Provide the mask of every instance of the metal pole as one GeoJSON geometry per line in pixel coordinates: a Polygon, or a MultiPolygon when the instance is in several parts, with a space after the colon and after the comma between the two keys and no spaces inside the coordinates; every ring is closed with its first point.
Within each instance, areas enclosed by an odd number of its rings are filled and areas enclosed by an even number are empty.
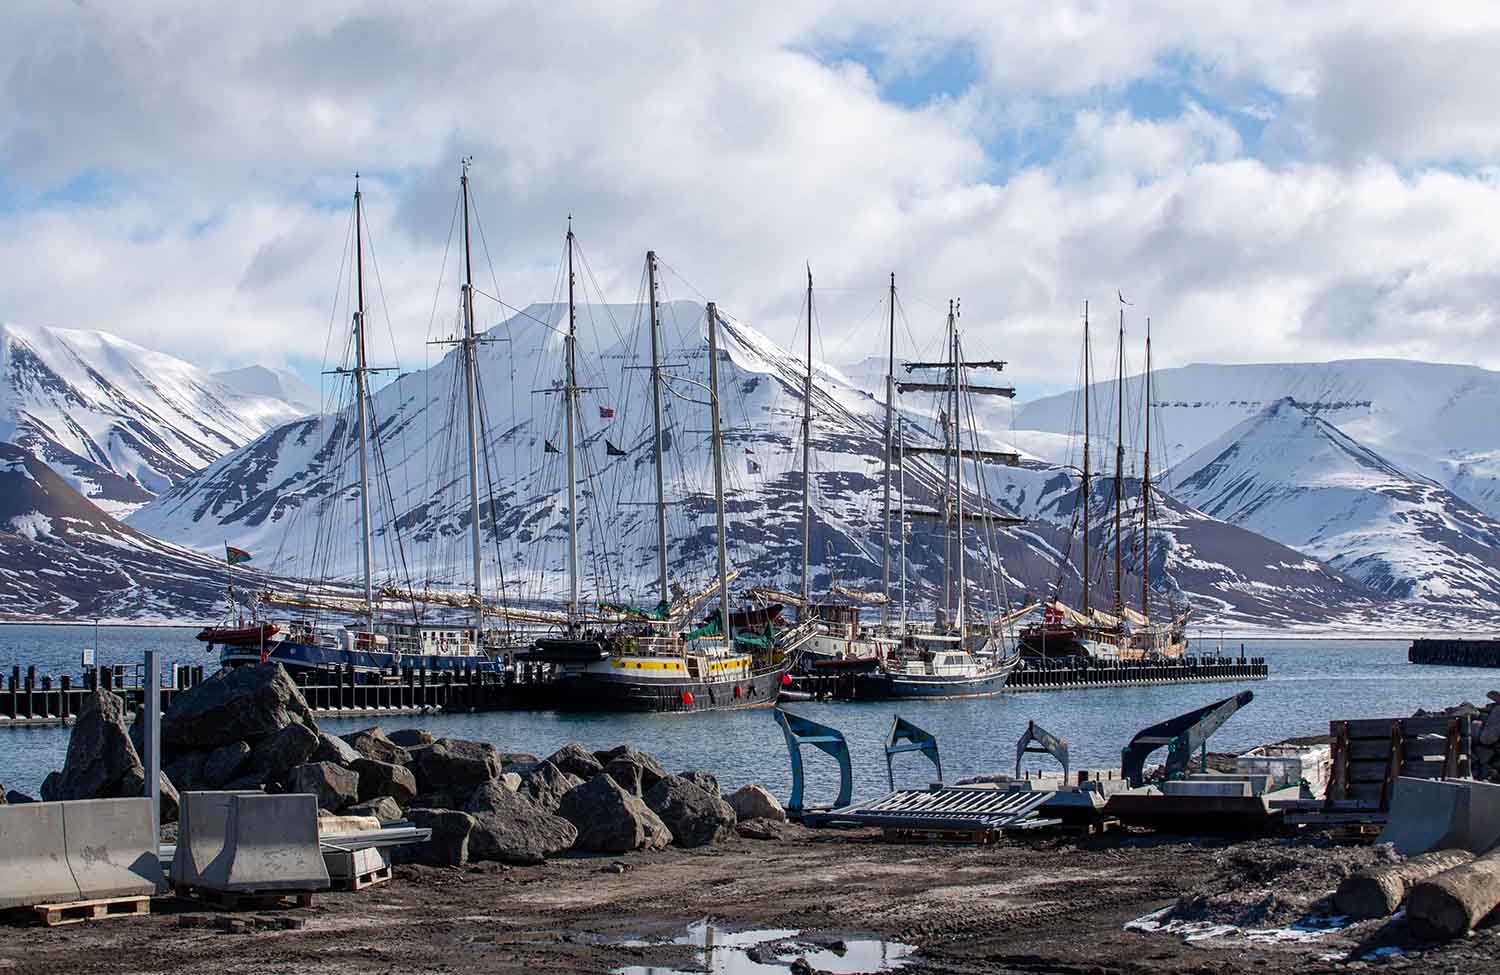
{"type": "Polygon", "coordinates": [[[151,799],[153,836],[158,843],[161,818],[160,795],[161,739],[160,650],[149,649],[145,651],[146,687],[142,719],[146,754],[144,758],[146,778],[146,795],[151,799]]]}
{"type": "Polygon", "coordinates": [[[1123,603],[1121,553],[1122,532],[1121,527],[1121,507],[1123,503],[1123,470],[1124,456],[1123,433],[1123,357],[1124,343],[1123,306],[1120,313],[1117,377],[1117,437],[1114,510],[1115,550],[1114,568],[1115,580],[1114,607],[1115,615],[1121,619],[1123,642],[1123,603]]]}
{"type": "Polygon", "coordinates": [[[1082,561],[1083,572],[1082,589],[1082,605],[1084,616],[1090,616],[1090,504],[1091,484],[1090,461],[1090,390],[1090,349],[1088,305],[1086,300],[1084,311],[1084,355],[1083,378],[1084,400],[1083,476],[1082,491],[1083,544],[1082,561]]]}
{"type": "Polygon", "coordinates": [[[730,602],[728,590],[726,532],[723,480],[723,448],[719,397],[717,341],[717,304],[710,301],[707,305],[708,329],[710,402],[717,536],[717,550],[721,621],[726,649],[732,645],[733,634],[730,622],[730,602]]]}
{"type": "Polygon", "coordinates": [[[649,313],[650,317],[652,366],[651,372],[654,431],[654,454],[657,496],[658,564],[661,603],[671,605],[668,578],[668,549],[664,479],[664,465],[662,431],[662,388],[660,350],[660,331],[656,290],[656,256],[654,251],[647,251],[649,313]]]}
{"type": "Polygon", "coordinates": [[[465,372],[469,476],[471,499],[471,552],[475,603],[474,618],[476,645],[482,643],[484,626],[482,582],[481,511],[479,481],[479,428],[477,356],[478,340],[475,332],[469,219],[468,162],[465,161],[461,180],[464,213],[465,277],[463,292],[465,338],[463,343],[465,372]]]}
{"type": "Polygon", "coordinates": [[[577,384],[576,379],[576,311],[574,290],[575,280],[573,261],[574,236],[570,216],[567,237],[568,277],[568,331],[565,340],[566,359],[565,398],[566,434],[569,530],[569,583],[570,599],[568,613],[571,622],[579,611],[580,597],[578,546],[575,421],[577,384]]]}
{"type": "Polygon", "coordinates": [[[1150,565],[1149,542],[1150,464],[1151,383],[1151,353],[1150,320],[1149,316],[1146,320],[1146,356],[1144,385],[1145,413],[1145,424],[1143,466],[1141,486],[1142,520],[1142,575],[1141,612],[1143,617],[1149,618],[1149,575],[1150,565]]]}
{"type": "Polygon", "coordinates": [[[901,480],[900,490],[898,494],[899,516],[899,528],[901,541],[900,552],[901,565],[900,570],[900,623],[903,634],[905,632],[907,609],[907,537],[905,516],[904,467],[904,438],[903,419],[898,419],[897,424],[898,464],[901,480]]]}

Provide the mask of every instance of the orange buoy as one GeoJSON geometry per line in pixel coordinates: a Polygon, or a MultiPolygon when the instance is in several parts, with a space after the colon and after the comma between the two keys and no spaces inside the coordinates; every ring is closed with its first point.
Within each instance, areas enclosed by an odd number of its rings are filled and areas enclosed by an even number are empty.
{"type": "Polygon", "coordinates": [[[783,686],[790,686],[793,682],[792,676],[788,674],[784,674],[781,681],[783,686]]]}
{"type": "Polygon", "coordinates": [[[681,699],[684,706],[691,706],[694,701],[694,696],[689,692],[682,692],[681,699]]]}
{"type": "Polygon", "coordinates": [[[734,687],[734,696],[737,700],[742,697],[742,688],[738,686],[734,687]]]}

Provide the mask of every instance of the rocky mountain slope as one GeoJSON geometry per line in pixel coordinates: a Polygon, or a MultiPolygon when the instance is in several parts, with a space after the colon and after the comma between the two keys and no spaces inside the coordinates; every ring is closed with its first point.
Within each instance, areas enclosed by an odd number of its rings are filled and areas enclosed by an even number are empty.
{"type": "Polygon", "coordinates": [[[248,442],[266,430],[299,415],[302,410],[274,396],[244,391],[174,357],[154,352],[102,332],[70,330],[0,323],[0,440],[14,443],[51,467],[84,496],[117,515],[133,510],[226,452],[248,442]]]}
{"type": "Polygon", "coordinates": [[[1288,397],[1265,408],[1182,461],[1173,476],[1174,496],[1206,513],[1288,545],[1336,568],[1391,597],[1490,609],[1500,608],[1500,524],[1436,483],[1401,468],[1288,397]]]}

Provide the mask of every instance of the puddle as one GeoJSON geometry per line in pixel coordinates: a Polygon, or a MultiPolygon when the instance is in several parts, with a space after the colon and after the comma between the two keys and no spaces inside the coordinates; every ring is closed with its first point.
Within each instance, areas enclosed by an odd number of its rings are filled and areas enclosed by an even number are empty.
{"type": "Polygon", "coordinates": [[[635,965],[613,969],[613,975],[698,975],[705,970],[716,975],[785,975],[796,959],[803,958],[815,969],[840,975],[891,971],[905,966],[918,950],[915,946],[873,939],[842,939],[837,949],[829,946],[824,938],[815,943],[796,929],[774,929],[727,931],[705,920],[690,924],[683,935],[667,940],[617,942],[622,947],[680,945],[698,948],[701,968],[683,969],[635,965]]]}

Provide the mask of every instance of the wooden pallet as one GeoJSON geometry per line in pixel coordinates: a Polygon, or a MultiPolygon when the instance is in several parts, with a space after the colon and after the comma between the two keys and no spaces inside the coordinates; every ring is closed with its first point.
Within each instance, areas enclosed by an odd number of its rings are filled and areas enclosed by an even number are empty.
{"type": "Polygon", "coordinates": [[[375,870],[347,877],[331,877],[332,889],[340,891],[358,891],[390,881],[393,875],[391,866],[384,866],[375,870]]]}
{"type": "Polygon", "coordinates": [[[258,892],[222,891],[199,887],[179,886],[174,891],[178,898],[195,901],[230,911],[248,911],[290,909],[302,907],[310,907],[313,903],[313,893],[308,891],[280,891],[258,892]]]}
{"type": "Polygon", "coordinates": [[[1396,779],[1403,776],[1434,779],[1461,777],[1469,774],[1472,731],[1470,718],[1455,716],[1428,716],[1419,718],[1330,721],[1332,744],[1332,775],[1326,795],[1330,812],[1358,804],[1383,812],[1388,811],[1396,779]]]}
{"type": "Polygon", "coordinates": [[[1000,835],[998,831],[987,829],[959,830],[924,829],[886,827],[881,831],[884,841],[896,843],[919,844],[945,843],[969,845],[987,845],[996,841],[1000,835]]]}
{"type": "Polygon", "coordinates": [[[150,896],[126,897],[98,899],[54,904],[36,905],[34,909],[42,923],[49,927],[107,918],[145,915],[150,913],[150,896]]]}

